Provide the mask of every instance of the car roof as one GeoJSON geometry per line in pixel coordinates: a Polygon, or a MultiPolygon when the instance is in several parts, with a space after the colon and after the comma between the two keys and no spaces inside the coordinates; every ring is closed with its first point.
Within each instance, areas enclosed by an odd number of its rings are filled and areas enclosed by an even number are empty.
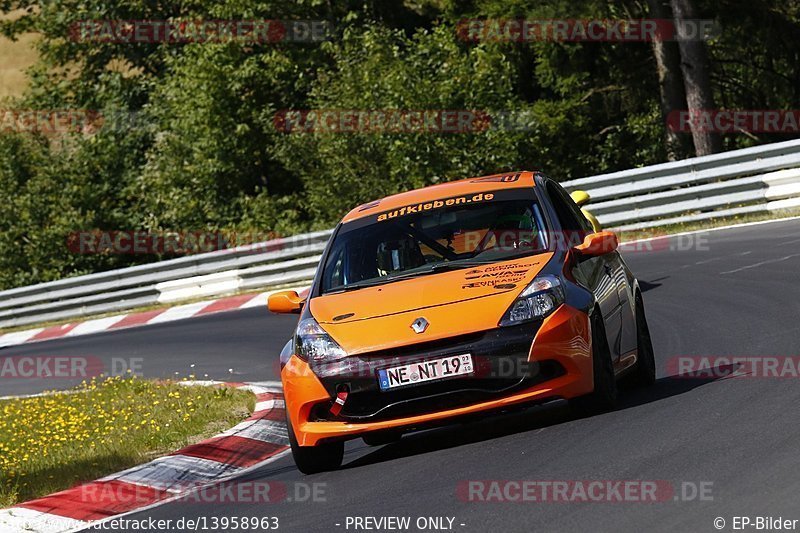
{"type": "Polygon", "coordinates": [[[535,172],[529,171],[519,171],[479,177],[469,178],[430,186],[393,195],[361,205],[353,209],[342,219],[342,223],[409,205],[411,205],[460,196],[500,190],[508,188],[529,188],[535,185],[535,172]]]}

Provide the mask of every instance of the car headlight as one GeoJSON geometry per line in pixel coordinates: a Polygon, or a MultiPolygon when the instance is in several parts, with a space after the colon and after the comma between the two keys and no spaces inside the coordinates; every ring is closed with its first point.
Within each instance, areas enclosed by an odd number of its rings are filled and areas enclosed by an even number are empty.
{"type": "Polygon", "coordinates": [[[318,365],[333,362],[343,358],[347,357],[347,354],[313,318],[307,318],[300,321],[296,331],[296,354],[301,358],[309,362],[313,365],[318,365]]]}
{"type": "Polygon", "coordinates": [[[507,311],[500,322],[499,326],[508,326],[531,320],[544,318],[560,306],[564,301],[564,292],[562,284],[558,277],[550,275],[544,275],[536,278],[526,287],[507,311]]]}

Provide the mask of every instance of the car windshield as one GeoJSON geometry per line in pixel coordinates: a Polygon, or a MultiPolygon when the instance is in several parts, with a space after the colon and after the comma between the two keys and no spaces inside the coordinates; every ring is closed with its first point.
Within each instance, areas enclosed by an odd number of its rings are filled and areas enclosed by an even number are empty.
{"type": "Polygon", "coordinates": [[[346,223],[341,227],[331,247],[322,275],[322,292],[327,293],[375,285],[452,269],[465,268],[478,264],[490,263],[543,252],[548,246],[541,210],[531,190],[520,190],[501,194],[486,194],[480,202],[462,203],[451,199],[412,206],[420,209],[404,208],[377,216],[367,217],[346,223]]]}

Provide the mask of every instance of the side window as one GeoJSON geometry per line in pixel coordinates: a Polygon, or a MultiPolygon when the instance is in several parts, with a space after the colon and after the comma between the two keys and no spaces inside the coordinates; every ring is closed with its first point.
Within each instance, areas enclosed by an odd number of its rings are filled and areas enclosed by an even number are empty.
{"type": "Polygon", "coordinates": [[[564,189],[559,186],[558,188],[562,193],[568,205],[577,218],[580,225],[584,232],[584,236],[589,233],[593,233],[594,229],[590,221],[586,218],[581,209],[564,189]]]}
{"type": "Polygon", "coordinates": [[[346,281],[344,274],[344,266],[343,262],[344,258],[344,247],[340,247],[338,251],[335,251],[328,261],[324,271],[327,277],[323,282],[323,285],[330,288],[335,288],[344,285],[346,281]]]}
{"type": "Polygon", "coordinates": [[[580,209],[562,187],[551,181],[547,181],[547,191],[557,215],[560,224],[565,234],[564,236],[567,243],[572,246],[576,245],[581,243],[587,234],[592,232],[592,228],[589,222],[583,215],[580,209]]]}

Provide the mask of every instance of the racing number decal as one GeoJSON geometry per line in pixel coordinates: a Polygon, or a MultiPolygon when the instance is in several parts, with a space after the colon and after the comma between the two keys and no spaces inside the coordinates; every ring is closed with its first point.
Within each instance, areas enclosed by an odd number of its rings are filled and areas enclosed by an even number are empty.
{"type": "Polygon", "coordinates": [[[521,173],[514,173],[512,174],[505,174],[485,177],[479,178],[472,180],[473,183],[480,182],[491,182],[508,183],[512,183],[517,181],[521,178],[521,173]]]}

